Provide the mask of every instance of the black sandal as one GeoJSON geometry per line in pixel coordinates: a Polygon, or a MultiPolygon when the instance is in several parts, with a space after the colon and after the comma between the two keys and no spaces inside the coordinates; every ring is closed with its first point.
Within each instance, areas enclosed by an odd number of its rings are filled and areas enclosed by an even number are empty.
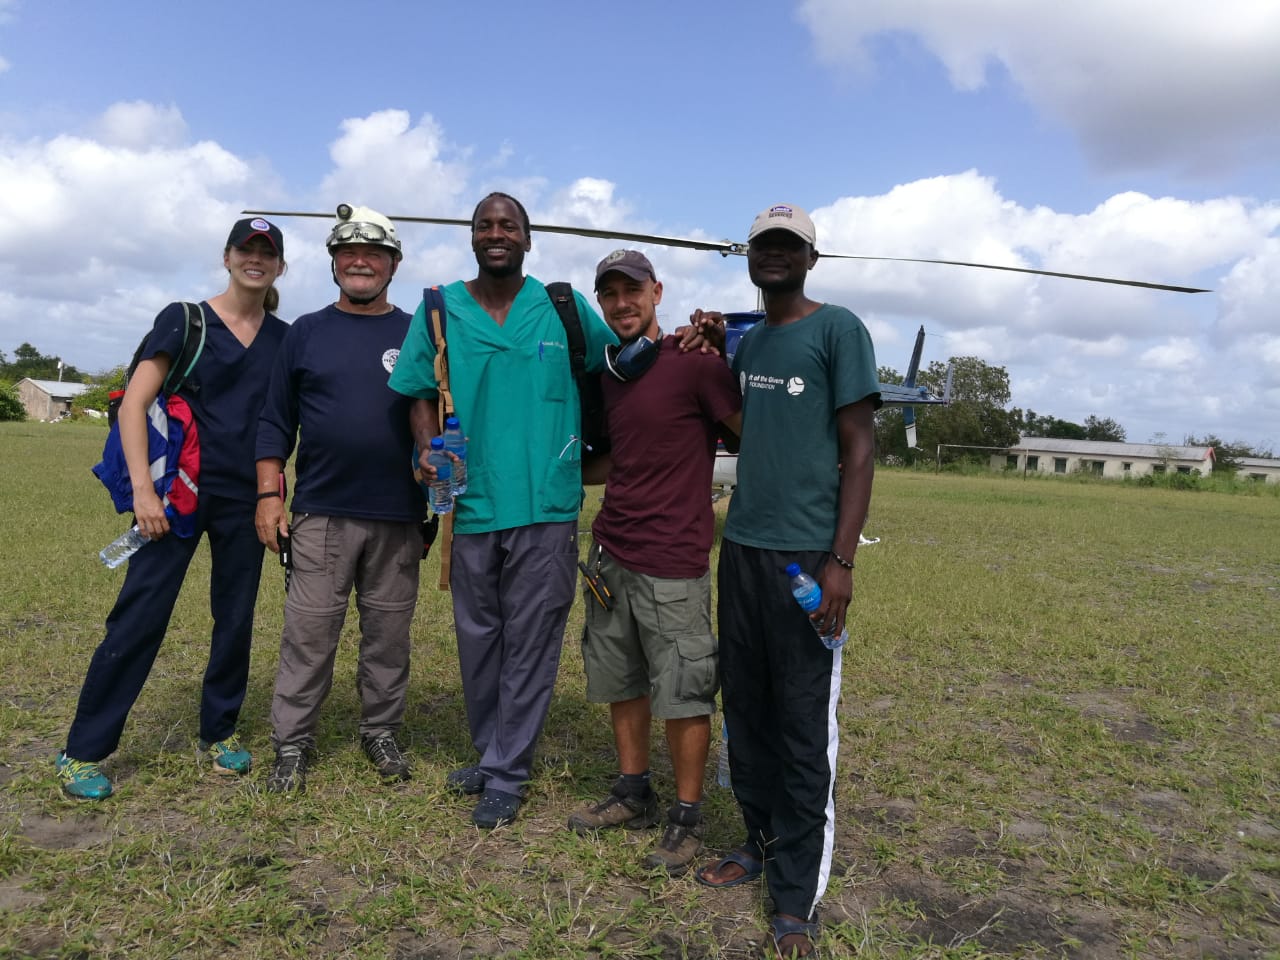
{"type": "Polygon", "coordinates": [[[695,872],[695,880],[702,885],[714,888],[725,888],[732,887],[758,879],[764,872],[764,863],[755,857],[747,848],[743,847],[731,852],[709,867],[703,867],[695,872]],[[745,871],[743,875],[727,881],[720,882],[707,879],[704,874],[708,869],[714,874],[719,874],[726,865],[738,865],[745,871]]]}

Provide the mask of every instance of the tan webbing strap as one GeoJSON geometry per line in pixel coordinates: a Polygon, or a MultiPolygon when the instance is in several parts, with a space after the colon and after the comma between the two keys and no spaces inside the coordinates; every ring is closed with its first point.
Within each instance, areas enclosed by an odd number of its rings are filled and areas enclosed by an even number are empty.
{"type": "MultiPolygon", "coordinates": [[[[446,418],[454,413],[453,399],[450,387],[447,351],[440,308],[431,308],[431,321],[433,338],[437,346],[434,369],[438,393],[438,419],[442,430],[446,418]]],[[[442,516],[437,539],[437,551],[440,561],[440,575],[438,586],[440,590],[449,590],[451,563],[451,548],[453,529],[453,512],[442,516]]]]}
{"type": "Polygon", "coordinates": [[[455,413],[449,378],[447,347],[443,329],[441,311],[435,307],[431,311],[431,319],[433,338],[437,346],[437,351],[434,363],[434,372],[437,383],[441,429],[446,417],[455,413]]]}

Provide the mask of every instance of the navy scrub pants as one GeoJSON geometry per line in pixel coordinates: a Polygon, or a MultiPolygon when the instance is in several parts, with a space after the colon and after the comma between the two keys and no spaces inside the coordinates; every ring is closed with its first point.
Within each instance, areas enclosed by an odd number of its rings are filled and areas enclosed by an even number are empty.
{"type": "Polygon", "coordinates": [[[211,553],[210,608],[214,622],[208,663],[203,680],[199,720],[199,739],[209,743],[232,735],[247,688],[254,611],[264,551],[254,528],[255,504],[202,493],[198,503],[195,535],[182,539],[172,533],[139,549],[128,562],[124,584],[106,621],[106,635],[93,654],[67,741],[67,756],[96,763],[116,751],[128,715],[156,659],[189,565],[202,535],[208,535],[211,553]]]}
{"type": "Polygon", "coordinates": [[[777,912],[809,920],[827,887],[831,869],[835,826],[833,793],[838,747],[837,707],[841,680],[842,652],[827,650],[791,594],[784,566],[793,561],[814,575],[828,556],[825,552],[781,552],[745,546],[723,539],[719,561],[718,624],[724,718],[729,730],[729,753],[733,791],[741,809],[748,835],[746,846],[765,862],[765,877],[777,912]]]}

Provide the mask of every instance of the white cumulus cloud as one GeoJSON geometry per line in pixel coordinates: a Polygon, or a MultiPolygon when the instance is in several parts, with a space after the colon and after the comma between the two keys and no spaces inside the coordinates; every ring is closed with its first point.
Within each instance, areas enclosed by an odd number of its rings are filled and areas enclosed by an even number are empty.
{"type": "MultiPolygon", "coordinates": [[[[1232,433],[1232,422],[1280,422],[1276,324],[1280,207],[1230,196],[1190,201],[1123,192],[1078,215],[1022,205],[1002,195],[997,181],[972,170],[903,183],[881,194],[834,196],[812,209],[823,252],[973,261],[1215,286],[1214,294],[1191,296],[994,271],[871,260],[823,259],[810,277],[809,295],[848,306],[865,319],[875,335],[879,363],[904,370],[916,326],[928,330],[924,363],[969,354],[1008,368],[1016,405],[1080,422],[1089,414],[1115,417],[1135,435],[1185,424],[1204,432],[1232,433]]],[[[369,204],[392,214],[468,216],[477,199],[497,188],[523,200],[534,222],[570,224],[625,232],[687,235],[685,228],[637,218],[641,204],[602,175],[583,175],[558,183],[531,176],[501,177],[493,163],[450,141],[436,120],[387,109],[348,119],[335,128],[328,169],[284,195],[274,173],[214,142],[191,139],[181,114],[169,106],[127,102],[107,108],[88,134],[0,142],[0,350],[28,341],[89,371],[123,362],[157,310],[170,300],[217,293],[225,281],[220,259],[227,229],[245,207],[331,211],[338,201],[369,204]]],[[[734,311],[756,306],[743,259],[647,243],[536,234],[527,269],[543,281],[565,279],[590,292],[596,262],[616,246],[635,245],[649,253],[666,288],[659,319],[671,331],[696,307],[734,311]]],[[[465,228],[399,224],[405,255],[392,288],[393,301],[411,309],[423,285],[475,275],[465,228]]],[[[290,270],[280,284],[286,318],[320,308],[335,297],[323,240],[332,221],[282,218],[290,270]]]]}
{"type": "Polygon", "coordinates": [[[1156,370],[1177,371],[1184,370],[1192,366],[1200,354],[1196,344],[1188,338],[1174,338],[1164,343],[1146,350],[1138,357],[1138,364],[1143,367],[1156,370]]]}
{"type": "Polygon", "coordinates": [[[180,147],[188,138],[187,124],[176,106],[163,107],[142,101],[113,103],[93,126],[96,139],[106,146],[143,150],[160,147],[180,147]]]}
{"type": "Polygon", "coordinates": [[[804,0],[799,10],[821,58],[832,65],[864,72],[874,69],[874,39],[911,34],[946,67],[953,86],[963,91],[983,87],[993,67],[1002,67],[1034,106],[1071,128],[1094,161],[1106,168],[1169,166],[1184,172],[1204,172],[1240,164],[1251,154],[1280,145],[1275,109],[1280,94],[1280,4],[1255,0],[1167,0],[1147,2],[1020,0],[804,0]]]}
{"type": "Polygon", "coordinates": [[[335,206],[339,201],[368,205],[389,213],[409,214],[415,211],[431,211],[438,216],[461,215],[468,173],[464,158],[448,143],[438,122],[428,114],[414,124],[407,111],[391,109],[341,121],[341,134],[329,148],[334,167],[324,179],[319,192],[335,206]]]}

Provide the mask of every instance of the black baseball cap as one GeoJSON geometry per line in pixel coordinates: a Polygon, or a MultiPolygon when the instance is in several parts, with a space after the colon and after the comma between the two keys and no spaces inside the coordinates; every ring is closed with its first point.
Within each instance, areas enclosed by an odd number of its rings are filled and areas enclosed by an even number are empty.
{"type": "Polygon", "coordinates": [[[228,246],[242,247],[255,236],[264,236],[274,249],[277,255],[283,257],[283,237],[279,227],[260,217],[238,220],[231,230],[227,242],[228,246]]]}

